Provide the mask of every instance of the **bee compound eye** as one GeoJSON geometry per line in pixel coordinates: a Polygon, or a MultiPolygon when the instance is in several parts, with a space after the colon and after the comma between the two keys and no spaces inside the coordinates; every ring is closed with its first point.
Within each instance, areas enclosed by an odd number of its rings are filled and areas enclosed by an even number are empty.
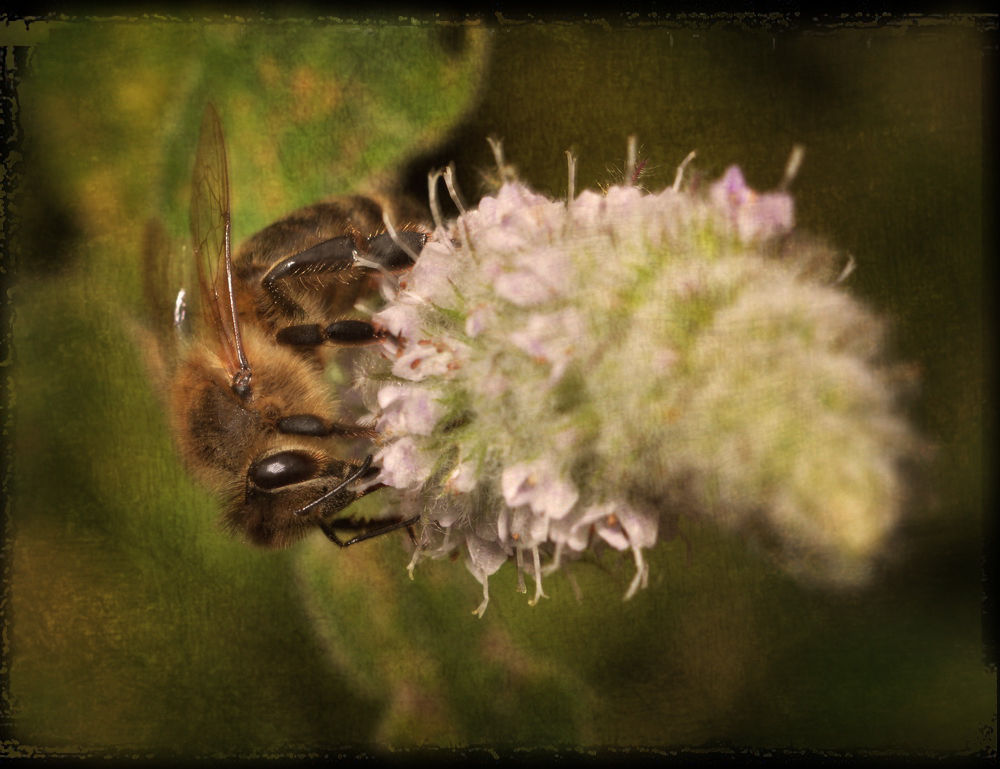
{"type": "Polygon", "coordinates": [[[312,456],[304,452],[296,451],[283,451],[268,456],[258,460],[252,464],[247,475],[256,487],[266,490],[271,490],[298,483],[314,478],[318,471],[318,464],[312,456]]]}

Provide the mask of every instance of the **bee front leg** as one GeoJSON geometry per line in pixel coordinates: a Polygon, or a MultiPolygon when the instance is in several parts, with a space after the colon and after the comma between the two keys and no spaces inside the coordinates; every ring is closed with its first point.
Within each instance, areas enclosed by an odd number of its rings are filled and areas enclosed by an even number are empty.
{"type": "Polygon", "coordinates": [[[280,308],[289,317],[301,316],[302,309],[290,295],[286,288],[286,282],[290,279],[343,273],[356,267],[355,255],[357,251],[357,243],[354,237],[347,235],[329,239],[274,264],[262,278],[261,284],[276,306],[280,308]]]}
{"type": "Polygon", "coordinates": [[[408,528],[418,523],[421,517],[417,516],[409,519],[399,520],[381,524],[375,524],[350,518],[337,520],[330,523],[323,521],[319,524],[321,529],[330,541],[342,548],[403,528],[408,528]],[[361,534],[346,541],[342,541],[334,531],[334,527],[351,530],[365,529],[361,534]]]}
{"type": "Polygon", "coordinates": [[[356,268],[363,274],[378,272],[393,274],[404,272],[413,266],[415,257],[427,242],[428,235],[422,231],[406,230],[391,236],[386,232],[366,239],[356,229],[350,235],[338,236],[322,242],[278,262],[269,269],[260,282],[272,301],[289,317],[300,316],[302,309],[289,294],[285,286],[289,279],[343,274],[356,268]]]}

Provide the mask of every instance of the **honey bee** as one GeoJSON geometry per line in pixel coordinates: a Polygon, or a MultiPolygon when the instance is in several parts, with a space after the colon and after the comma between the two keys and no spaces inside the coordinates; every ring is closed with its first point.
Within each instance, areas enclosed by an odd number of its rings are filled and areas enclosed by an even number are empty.
{"type": "MultiPolygon", "coordinates": [[[[339,349],[378,342],[384,333],[364,319],[350,316],[357,302],[376,288],[380,274],[398,274],[409,269],[430,235],[415,206],[358,196],[335,198],[296,211],[256,233],[232,255],[230,193],[225,145],[218,112],[209,104],[203,118],[192,183],[190,218],[198,291],[189,319],[182,291],[175,306],[174,324],[193,323],[195,332],[177,351],[165,382],[175,442],[192,475],[220,495],[223,527],[267,549],[287,547],[317,527],[340,548],[416,523],[417,519],[372,522],[333,516],[382,485],[371,485],[377,473],[370,454],[360,464],[349,457],[349,443],[376,438],[373,428],[347,419],[331,393],[324,371],[339,349]],[[413,222],[387,232],[383,224],[383,210],[400,222],[413,222]],[[344,542],[334,529],[352,531],[356,535],[344,542]]],[[[167,268],[161,255],[147,255],[147,299],[155,291],[167,268]]]]}

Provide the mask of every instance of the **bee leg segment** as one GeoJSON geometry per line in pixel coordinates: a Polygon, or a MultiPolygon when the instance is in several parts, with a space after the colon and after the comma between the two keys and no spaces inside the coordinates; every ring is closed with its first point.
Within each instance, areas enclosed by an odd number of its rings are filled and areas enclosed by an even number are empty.
{"type": "Polygon", "coordinates": [[[359,521],[353,518],[339,519],[333,522],[320,522],[320,528],[331,542],[342,548],[403,528],[413,527],[421,518],[417,516],[409,519],[399,520],[381,524],[373,524],[367,521],[359,521]],[[334,530],[334,525],[338,528],[351,530],[364,529],[363,533],[344,542],[337,535],[334,530]]]}
{"type": "Polygon", "coordinates": [[[383,233],[370,238],[367,243],[368,249],[364,256],[365,261],[373,263],[378,267],[394,274],[408,270],[415,264],[414,259],[410,254],[419,254],[428,239],[428,235],[423,232],[412,230],[394,232],[395,238],[389,233],[383,233]]]}
{"type": "Polygon", "coordinates": [[[372,344],[381,340],[385,334],[366,321],[354,320],[341,320],[330,323],[324,328],[317,324],[308,324],[288,326],[278,331],[275,338],[279,344],[291,346],[317,346],[329,341],[341,346],[360,346],[372,344]]]}
{"type": "Polygon", "coordinates": [[[329,239],[274,264],[262,279],[261,284],[278,306],[282,307],[289,316],[301,315],[303,309],[282,289],[282,281],[288,278],[343,272],[349,270],[355,266],[356,243],[354,238],[348,235],[329,239]]]}
{"type": "Polygon", "coordinates": [[[274,264],[262,279],[262,285],[276,304],[290,316],[300,315],[303,309],[282,289],[282,281],[290,278],[339,273],[358,267],[368,270],[384,271],[393,274],[408,270],[415,263],[410,253],[419,253],[428,239],[427,233],[413,230],[396,233],[396,239],[385,233],[366,239],[358,233],[329,239],[274,264]]]}

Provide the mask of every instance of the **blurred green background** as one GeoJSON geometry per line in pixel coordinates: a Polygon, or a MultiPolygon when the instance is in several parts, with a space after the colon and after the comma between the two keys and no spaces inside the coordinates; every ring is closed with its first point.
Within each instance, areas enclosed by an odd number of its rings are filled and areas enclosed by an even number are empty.
{"type": "Polygon", "coordinates": [[[14,737],[5,750],[185,754],[300,752],[349,745],[697,745],[724,742],[760,747],[974,751],[995,746],[996,675],[983,665],[981,636],[983,325],[982,286],[982,33],[976,24],[956,21],[787,30],[782,23],[692,22],[614,29],[602,24],[471,27],[262,23],[55,22],[33,26],[16,58],[24,154],[16,262],[12,534],[7,670],[14,737]],[[508,159],[543,192],[566,193],[565,148],[578,155],[578,190],[607,181],[634,133],[652,170],[645,184],[662,188],[690,149],[710,176],[737,162],[758,190],[777,185],[793,143],[805,144],[807,158],[794,187],[800,226],[828,238],[857,259],[852,289],[892,318],[897,356],[918,366],[922,383],[913,418],[938,449],[880,580],[864,592],[835,593],[798,586],[730,537],[689,522],[692,562],[679,540],[652,551],[650,589],[621,602],[634,568],[628,558],[570,568],[583,600],[563,574],[544,582],[549,598],[530,608],[510,564],[491,579],[491,603],[482,621],[472,616],[482,591],[461,563],[423,562],[409,581],[401,539],[391,535],[341,553],[318,534],[286,553],[259,553],[214,529],[214,504],[180,469],[130,328],[142,309],[139,271],[143,225],[152,217],[164,222],[178,252],[186,243],[188,183],[204,101],[214,101],[223,119],[231,162],[235,240],[322,196],[393,179],[425,195],[427,170],[455,159],[464,195],[474,201],[493,166],[486,135],[504,137],[508,159]]]}

